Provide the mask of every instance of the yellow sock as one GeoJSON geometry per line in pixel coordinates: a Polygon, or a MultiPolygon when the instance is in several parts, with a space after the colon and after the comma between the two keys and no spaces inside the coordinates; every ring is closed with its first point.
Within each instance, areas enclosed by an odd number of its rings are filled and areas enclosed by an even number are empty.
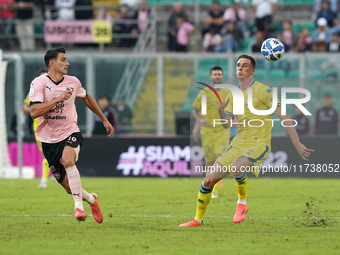
{"type": "Polygon", "coordinates": [[[248,178],[246,172],[244,172],[240,175],[236,176],[234,176],[234,183],[235,183],[238,195],[238,198],[241,199],[246,198],[247,194],[247,188],[248,178]]]}
{"type": "Polygon", "coordinates": [[[221,181],[218,182],[214,185],[213,190],[212,192],[215,193],[217,193],[219,188],[219,182],[221,181]]]}
{"type": "Polygon", "coordinates": [[[197,207],[195,219],[198,220],[202,221],[204,217],[206,209],[211,199],[212,191],[212,189],[205,188],[202,183],[200,190],[199,191],[197,202],[197,207]]]}
{"type": "Polygon", "coordinates": [[[42,162],[42,178],[43,178],[47,179],[49,175],[49,168],[48,161],[44,158],[42,162]]]}

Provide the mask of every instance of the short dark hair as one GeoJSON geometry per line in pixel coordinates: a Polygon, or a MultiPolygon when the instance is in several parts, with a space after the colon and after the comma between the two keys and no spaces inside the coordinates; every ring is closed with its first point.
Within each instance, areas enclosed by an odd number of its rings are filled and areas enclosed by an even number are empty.
{"type": "Polygon", "coordinates": [[[332,98],[332,95],[330,93],[326,93],[322,96],[325,98],[332,98]]]}
{"type": "Polygon", "coordinates": [[[110,102],[109,97],[106,95],[100,95],[102,96],[98,97],[98,100],[103,99],[105,99],[110,102]]]}
{"type": "Polygon", "coordinates": [[[219,66],[215,66],[211,68],[210,71],[210,76],[212,73],[212,71],[219,70],[223,73],[223,69],[219,66]]]}
{"type": "Polygon", "coordinates": [[[45,64],[48,68],[49,66],[49,61],[53,59],[57,59],[58,54],[61,53],[66,53],[65,48],[61,47],[57,47],[59,48],[53,48],[47,51],[44,58],[45,64]]]}
{"type": "Polygon", "coordinates": [[[255,69],[256,65],[256,62],[254,58],[249,55],[243,54],[239,56],[237,60],[237,61],[242,58],[245,58],[250,60],[251,62],[252,67],[255,69]]]}
{"type": "Polygon", "coordinates": [[[49,72],[48,71],[45,67],[41,67],[41,69],[40,67],[37,73],[37,78],[39,76],[43,73],[49,72]]]}
{"type": "Polygon", "coordinates": [[[215,1],[212,2],[212,4],[216,4],[220,5],[220,2],[215,0],[215,1]]]}

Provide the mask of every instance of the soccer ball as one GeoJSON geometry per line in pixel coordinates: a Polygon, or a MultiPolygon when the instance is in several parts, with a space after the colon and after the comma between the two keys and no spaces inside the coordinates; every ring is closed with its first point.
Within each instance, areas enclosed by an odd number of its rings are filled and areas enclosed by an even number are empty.
{"type": "Polygon", "coordinates": [[[283,55],[285,50],[284,47],[283,43],[279,40],[275,38],[269,38],[263,42],[261,48],[261,52],[265,59],[269,61],[276,61],[280,59],[283,55]]]}

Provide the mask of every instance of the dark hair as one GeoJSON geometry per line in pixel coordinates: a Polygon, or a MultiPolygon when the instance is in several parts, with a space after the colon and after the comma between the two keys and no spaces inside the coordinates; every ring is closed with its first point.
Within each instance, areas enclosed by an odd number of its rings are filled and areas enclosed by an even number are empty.
{"type": "Polygon", "coordinates": [[[184,16],[181,14],[179,14],[175,16],[177,17],[175,18],[180,19],[184,19],[184,16]]]}
{"type": "Polygon", "coordinates": [[[98,100],[103,99],[108,99],[106,100],[110,102],[109,97],[106,95],[100,95],[102,96],[98,97],[98,100]]]}
{"type": "Polygon", "coordinates": [[[212,4],[216,4],[220,5],[220,2],[215,0],[215,1],[212,2],[212,4]]]}
{"type": "Polygon", "coordinates": [[[54,48],[47,51],[44,58],[45,63],[48,68],[49,66],[49,61],[53,59],[57,59],[58,54],[61,53],[66,53],[65,48],[61,47],[57,47],[59,48],[54,48]]]}
{"type": "Polygon", "coordinates": [[[322,96],[325,98],[325,97],[330,98],[332,98],[332,95],[330,93],[326,93],[322,96]]]}
{"type": "Polygon", "coordinates": [[[242,58],[245,58],[250,60],[251,62],[252,67],[255,69],[256,63],[255,59],[249,55],[243,54],[239,56],[237,60],[237,61],[242,58]]]}
{"type": "Polygon", "coordinates": [[[43,73],[49,72],[48,71],[45,67],[41,67],[41,69],[40,67],[37,73],[37,78],[39,76],[43,73]]]}
{"type": "Polygon", "coordinates": [[[219,66],[215,66],[211,68],[210,71],[210,76],[212,73],[212,71],[219,70],[223,73],[223,69],[219,66]]]}

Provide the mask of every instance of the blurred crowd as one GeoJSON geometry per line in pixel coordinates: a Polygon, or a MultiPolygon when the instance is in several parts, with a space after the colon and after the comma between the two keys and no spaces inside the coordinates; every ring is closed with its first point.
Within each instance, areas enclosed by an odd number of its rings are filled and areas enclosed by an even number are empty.
{"type": "MultiPolygon", "coordinates": [[[[259,52],[262,43],[266,38],[275,37],[281,39],[287,51],[304,52],[308,51],[319,52],[339,52],[340,14],[338,0],[315,0],[310,21],[315,22],[315,26],[304,26],[299,29],[294,29],[294,23],[288,20],[281,23],[274,20],[277,9],[277,0],[252,0],[251,9],[243,7],[243,0],[234,0],[230,6],[223,8],[218,1],[212,1],[211,10],[206,14],[203,30],[190,23],[193,19],[183,7],[181,2],[175,2],[168,15],[168,51],[185,52],[189,51],[190,34],[197,32],[202,35],[202,47],[205,52],[233,52],[243,49],[247,45],[250,52],[259,52]],[[279,29],[277,23],[284,28],[279,29]],[[250,15],[255,19],[249,20],[250,15]]],[[[124,4],[119,7],[103,9],[93,11],[93,4],[96,0],[0,0],[0,47],[9,50],[12,46],[13,34],[15,30],[21,50],[35,50],[34,27],[34,14],[33,9],[39,9],[43,20],[58,20],[63,21],[86,20],[106,20],[110,22],[113,33],[127,35],[116,41],[118,47],[133,47],[140,33],[148,26],[147,22],[151,16],[151,9],[146,0],[132,0],[120,1],[124,4]]]]}
{"type": "MultiPolygon", "coordinates": [[[[311,18],[315,24],[315,29],[310,30],[310,26],[302,27],[298,33],[293,28],[293,24],[291,20],[273,23],[274,15],[277,10],[277,0],[252,0],[252,9],[255,19],[251,20],[247,19],[250,15],[242,6],[242,0],[234,0],[233,4],[224,10],[218,1],[213,2],[205,20],[206,27],[202,31],[202,46],[205,52],[234,52],[243,49],[245,43],[249,37],[254,37],[247,50],[251,52],[260,52],[262,43],[267,38],[275,37],[281,40],[285,46],[285,51],[304,52],[308,51],[317,52],[338,52],[340,49],[339,44],[340,22],[340,10],[338,10],[338,0],[315,0],[314,8],[314,12],[311,18]],[[282,31],[278,31],[277,23],[283,27],[282,31]]],[[[181,27],[181,23],[175,22],[176,17],[183,17],[184,23],[188,22],[189,18],[181,3],[177,2],[174,6],[174,10],[169,19],[169,51],[176,51],[176,43],[182,45],[182,41],[181,27]]],[[[194,32],[193,28],[190,28],[187,34],[194,32]]]]}

